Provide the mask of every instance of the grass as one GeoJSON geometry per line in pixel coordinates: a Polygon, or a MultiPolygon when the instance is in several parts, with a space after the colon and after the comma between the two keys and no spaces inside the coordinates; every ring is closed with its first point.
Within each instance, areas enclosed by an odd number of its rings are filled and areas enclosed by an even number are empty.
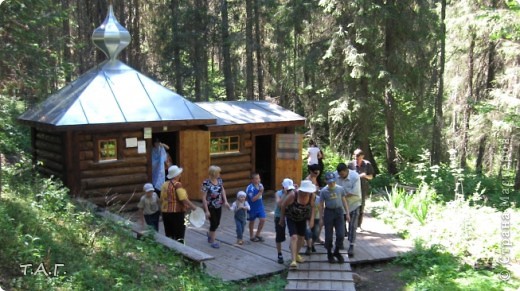
{"type": "Polygon", "coordinates": [[[477,269],[469,265],[463,263],[460,259],[444,249],[442,246],[434,245],[430,247],[426,247],[420,242],[416,244],[415,250],[400,257],[393,263],[405,267],[406,271],[402,272],[400,276],[404,281],[408,282],[406,288],[408,290],[495,290],[519,290],[520,282],[511,280],[505,280],[501,277],[507,270],[502,267],[477,269]]]}

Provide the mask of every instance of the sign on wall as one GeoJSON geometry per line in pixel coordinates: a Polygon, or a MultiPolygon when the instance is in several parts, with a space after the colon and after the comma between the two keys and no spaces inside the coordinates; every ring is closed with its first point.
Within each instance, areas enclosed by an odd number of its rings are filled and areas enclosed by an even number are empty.
{"type": "Polygon", "coordinates": [[[276,155],[277,159],[290,160],[297,160],[301,159],[300,155],[301,141],[301,137],[297,134],[279,134],[277,136],[276,155]]]}
{"type": "Polygon", "coordinates": [[[148,139],[152,138],[152,129],[151,127],[147,127],[145,128],[144,129],[144,139],[148,139]]]}

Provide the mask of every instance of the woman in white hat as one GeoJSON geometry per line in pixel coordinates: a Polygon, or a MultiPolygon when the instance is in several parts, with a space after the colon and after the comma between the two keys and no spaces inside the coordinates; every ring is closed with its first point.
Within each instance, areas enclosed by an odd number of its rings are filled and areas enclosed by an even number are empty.
{"type": "Polygon", "coordinates": [[[309,180],[303,180],[296,194],[293,192],[288,193],[288,194],[281,206],[280,223],[281,226],[285,226],[285,216],[287,219],[287,225],[291,239],[291,247],[292,261],[290,265],[291,269],[298,269],[298,263],[303,263],[304,259],[298,254],[303,244],[307,225],[307,221],[309,221],[309,227],[312,228],[314,223],[314,205],[315,199],[313,194],[316,190],[316,186],[309,180]]]}
{"type": "Polygon", "coordinates": [[[167,181],[161,186],[161,209],[166,237],[167,236],[184,244],[184,238],[186,226],[185,225],[185,212],[186,208],[193,210],[197,208],[189,199],[186,191],[182,186],[179,180],[183,169],[175,165],[168,168],[167,181]]]}

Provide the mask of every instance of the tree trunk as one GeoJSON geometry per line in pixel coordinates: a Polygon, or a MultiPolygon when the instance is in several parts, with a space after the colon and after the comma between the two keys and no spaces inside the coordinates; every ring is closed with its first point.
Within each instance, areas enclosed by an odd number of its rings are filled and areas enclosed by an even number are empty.
{"type": "Polygon", "coordinates": [[[247,100],[254,100],[254,77],[253,54],[253,46],[254,42],[253,33],[253,5],[252,0],[246,0],[246,96],[247,100]]]}
{"type": "Polygon", "coordinates": [[[206,14],[207,10],[204,4],[205,1],[199,0],[195,1],[196,12],[195,14],[196,16],[193,23],[195,32],[193,46],[193,55],[194,79],[195,77],[194,84],[195,101],[203,101],[203,94],[204,90],[205,71],[204,67],[208,65],[205,61],[206,41],[205,43],[206,35],[205,27],[206,19],[206,14]]]}
{"type": "Polygon", "coordinates": [[[142,38],[141,33],[140,22],[141,16],[140,7],[139,3],[143,3],[137,0],[133,0],[127,9],[129,12],[130,10],[129,17],[130,17],[128,25],[132,32],[132,40],[130,43],[129,58],[129,62],[131,66],[142,72],[145,66],[141,60],[141,46],[142,48],[141,40],[142,38]]]}
{"type": "Polygon", "coordinates": [[[370,161],[373,167],[374,171],[374,172],[376,175],[380,173],[380,172],[377,161],[375,159],[372,151],[372,147],[369,145],[367,153],[366,151],[365,153],[369,156],[365,158],[370,161]]]}
{"type": "MultiPolygon", "coordinates": [[[[360,108],[359,113],[357,120],[358,126],[356,135],[359,142],[359,146],[364,152],[368,154],[370,146],[369,137],[368,139],[371,128],[368,120],[370,120],[369,96],[368,79],[362,76],[359,83],[358,99],[360,108]]],[[[366,155],[364,156],[368,159],[373,157],[366,155]]]]}
{"type": "MultiPolygon", "coordinates": [[[[486,92],[488,92],[494,88],[495,74],[495,47],[496,43],[490,40],[488,46],[488,62],[487,71],[486,88],[486,92]]],[[[485,135],[479,139],[479,149],[476,164],[476,171],[478,174],[482,174],[483,168],[485,149],[487,139],[487,135],[485,135]]],[[[496,3],[493,3],[493,7],[496,7],[496,3]]]]}
{"type": "Polygon", "coordinates": [[[504,166],[507,168],[508,162],[509,153],[511,141],[511,137],[509,136],[503,139],[502,150],[502,154],[500,160],[498,176],[500,179],[502,178],[504,166]]]}
{"type": "Polygon", "coordinates": [[[476,163],[476,170],[477,174],[482,174],[483,166],[483,160],[485,152],[487,136],[486,137],[485,135],[481,137],[479,141],[479,146],[477,158],[476,163]]]}
{"type": "Polygon", "coordinates": [[[171,20],[171,24],[173,43],[173,49],[172,51],[173,55],[173,59],[175,79],[175,89],[178,94],[184,95],[183,89],[182,66],[180,55],[181,47],[180,45],[181,41],[179,37],[179,33],[178,22],[180,17],[179,8],[179,0],[170,0],[171,20]]]}
{"type": "Polygon", "coordinates": [[[398,173],[397,166],[397,159],[395,147],[395,118],[394,109],[396,105],[391,88],[386,88],[385,93],[385,131],[386,158],[388,171],[391,175],[395,175],[398,173]]]}
{"type": "Polygon", "coordinates": [[[446,58],[445,54],[446,40],[446,26],[445,22],[446,14],[446,0],[441,0],[440,46],[439,77],[437,92],[434,103],[435,104],[434,111],[432,144],[431,161],[432,166],[440,164],[442,155],[442,144],[441,139],[443,124],[443,108],[444,80],[444,74],[446,58]]]}
{"type": "Polygon", "coordinates": [[[222,44],[223,63],[224,83],[225,81],[226,96],[227,100],[231,101],[235,100],[234,85],[232,70],[232,66],[230,50],[231,41],[229,37],[229,32],[228,9],[228,0],[221,0],[221,14],[222,26],[221,24],[222,44]]]}
{"type": "MultiPolygon", "coordinates": [[[[385,21],[385,47],[384,51],[385,55],[385,68],[389,76],[385,80],[384,102],[385,106],[384,110],[385,116],[385,135],[386,157],[388,172],[392,175],[397,175],[398,172],[397,167],[397,158],[395,146],[395,117],[396,103],[393,94],[393,90],[391,82],[393,75],[396,70],[395,63],[392,59],[392,54],[395,49],[395,44],[396,40],[394,36],[396,27],[395,23],[396,21],[392,16],[388,15],[385,21]]],[[[389,0],[386,4],[388,8],[387,11],[390,12],[395,10],[396,0],[389,0]]]]}
{"type": "MultiPolygon", "coordinates": [[[[72,79],[71,72],[69,66],[72,62],[72,56],[70,48],[71,32],[70,28],[69,17],[64,18],[62,27],[63,31],[63,35],[65,39],[63,43],[63,54],[62,65],[65,69],[65,83],[70,83],[72,79]]],[[[62,9],[69,15],[69,0],[61,0],[62,5],[62,9]]]]}
{"type": "Polygon", "coordinates": [[[262,53],[262,42],[260,22],[260,7],[259,0],[254,0],[254,13],[255,35],[255,47],[256,51],[257,71],[258,93],[258,100],[265,100],[263,89],[263,82],[264,84],[263,76],[262,53]]]}
{"type": "Polygon", "coordinates": [[[471,40],[469,51],[469,59],[468,82],[468,95],[464,102],[464,119],[462,129],[462,142],[460,146],[460,167],[465,168],[467,164],[467,150],[469,137],[470,121],[471,114],[472,108],[471,103],[471,99],[473,99],[474,93],[473,83],[474,73],[474,60],[475,40],[476,36],[473,32],[471,40]]]}

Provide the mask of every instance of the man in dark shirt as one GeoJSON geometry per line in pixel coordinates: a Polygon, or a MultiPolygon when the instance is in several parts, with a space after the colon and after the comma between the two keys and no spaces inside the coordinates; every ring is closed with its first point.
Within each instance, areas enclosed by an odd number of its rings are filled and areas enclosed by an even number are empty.
{"type": "Polygon", "coordinates": [[[354,155],[355,159],[349,163],[348,168],[355,171],[359,174],[361,182],[362,202],[360,208],[359,218],[358,223],[358,227],[361,227],[365,205],[365,201],[368,195],[369,191],[369,185],[368,181],[374,178],[374,170],[370,162],[364,159],[364,154],[362,150],[358,148],[354,151],[354,155]]]}

